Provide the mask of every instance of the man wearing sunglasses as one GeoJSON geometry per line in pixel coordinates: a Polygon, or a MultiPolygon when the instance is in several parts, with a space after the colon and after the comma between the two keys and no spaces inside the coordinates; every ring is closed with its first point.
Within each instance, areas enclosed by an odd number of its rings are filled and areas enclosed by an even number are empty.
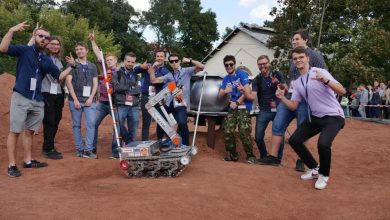
{"type": "Polygon", "coordinates": [[[179,134],[182,139],[182,144],[189,146],[189,132],[187,122],[187,106],[190,100],[190,80],[193,75],[198,72],[203,70],[204,66],[201,62],[188,58],[184,57],[181,62],[178,54],[172,53],[168,58],[169,63],[172,69],[172,72],[160,77],[155,78],[154,67],[159,64],[156,61],[153,65],[148,71],[150,76],[151,83],[163,83],[174,82],[178,87],[183,89],[183,100],[174,99],[171,97],[167,98],[166,104],[168,107],[168,112],[173,114],[174,117],[178,124],[179,134]],[[181,67],[181,63],[194,65],[190,67],[181,67]]]}
{"type": "Polygon", "coordinates": [[[224,159],[226,161],[231,161],[235,162],[238,161],[239,156],[236,150],[236,141],[234,133],[238,125],[239,131],[239,135],[244,147],[246,154],[246,159],[248,163],[255,163],[255,157],[253,153],[251,138],[251,126],[250,111],[252,108],[253,95],[252,97],[247,73],[241,70],[235,68],[236,62],[235,57],[231,55],[224,56],[223,62],[228,75],[224,77],[218,96],[221,98],[227,95],[230,95],[229,107],[228,108],[228,113],[224,120],[224,124],[223,124],[225,135],[224,142],[225,140],[225,148],[228,154],[224,159]]]}
{"type": "MultiPolygon", "coordinates": [[[[43,97],[41,91],[42,81],[47,73],[57,79],[62,80],[73,70],[70,66],[61,72],[48,56],[44,52],[46,46],[49,42],[50,33],[46,30],[42,28],[38,28],[35,32],[35,42],[32,46],[24,45],[10,45],[14,33],[23,31],[29,26],[26,22],[22,22],[13,27],[11,27],[2,40],[0,44],[0,52],[5,53],[11,56],[17,57],[16,80],[11,100],[10,113],[10,129],[7,141],[8,159],[9,157],[8,175],[11,177],[18,177],[22,175],[17,167],[15,161],[16,153],[15,148],[20,133],[24,130],[24,159],[23,168],[39,168],[47,166],[47,163],[43,163],[36,160],[32,159],[31,151],[33,140],[33,135],[39,128],[44,116],[44,106],[43,97]]],[[[70,64],[74,63],[73,57],[66,57],[66,61],[70,64]]]]}

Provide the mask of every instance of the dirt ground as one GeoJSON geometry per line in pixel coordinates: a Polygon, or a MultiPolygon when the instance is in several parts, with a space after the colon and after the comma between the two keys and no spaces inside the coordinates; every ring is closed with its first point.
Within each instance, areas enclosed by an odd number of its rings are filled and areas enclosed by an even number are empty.
{"type": "MultiPolygon", "coordinates": [[[[20,140],[18,146],[17,165],[21,168],[22,176],[18,178],[8,178],[6,171],[8,161],[7,156],[6,143],[9,126],[9,103],[15,77],[3,73],[0,77],[0,113],[1,117],[0,132],[0,219],[162,219],[390,219],[390,125],[348,119],[345,127],[337,137],[333,145],[332,166],[330,181],[327,189],[321,191],[314,189],[314,181],[303,181],[298,177],[302,174],[294,171],[296,155],[287,144],[285,148],[285,155],[281,167],[273,167],[247,164],[242,160],[236,163],[222,162],[224,154],[223,135],[221,131],[216,132],[216,147],[214,151],[206,146],[206,128],[200,126],[196,144],[201,152],[193,159],[189,167],[177,178],[154,178],[128,179],[119,168],[119,160],[109,160],[111,145],[111,125],[110,118],[106,118],[99,130],[98,160],[76,158],[68,106],[64,107],[64,115],[56,140],[57,149],[64,154],[64,159],[56,161],[46,159],[41,155],[42,131],[34,137],[33,158],[50,163],[48,168],[28,170],[22,168],[23,150],[20,140]]],[[[317,157],[315,144],[317,139],[315,136],[308,144],[317,157]]],[[[270,145],[270,127],[266,134],[266,145],[270,145]]],[[[238,143],[239,152],[244,155],[242,145],[238,143]]],[[[296,124],[292,124],[288,131],[293,132],[296,124]]],[[[255,152],[258,157],[257,147],[253,141],[255,152]]],[[[153,125],[151,132],[155,138],[153,125]]],[[[255,132],[252,128],[252,138],[255,132]]]]}

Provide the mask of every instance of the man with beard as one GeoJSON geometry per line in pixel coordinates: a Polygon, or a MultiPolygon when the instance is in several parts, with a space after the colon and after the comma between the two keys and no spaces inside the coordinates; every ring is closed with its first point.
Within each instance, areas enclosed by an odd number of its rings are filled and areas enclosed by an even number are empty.
{"type": "MultiPolygon", "coordinates": [[[[31,153],[34,132],[38,130],[44,116],[44,104],[41,92],[42,81],[46,74],[49,74],[56,79],[63,80],[71,71],[71,65],[61,73],[58,68],[48,56],[43,53],[45,48],[49,41],[50,34],[47,30],[40,28],[35,31],[35,44],[31,46],[23,45],[10,45],[14,33],[23,31],[29,26],[25,21],[10,28],[0,43],[0,52],[13,56],[18,57],[16,72],[16,81],[11,100],[10,113],[10,130],[7,141],[8,159],[9,157],[8,175],[11,177],[18,177],[22,175],[15,163],[16,153],[16,145],[19,134],[24,130],[28,130],[25,132],[24,157],[23,168],[39,168],[47,166],[47,163],[43,163],[33,159],[31,153]]],[[[71,56],[65,58],[69,64],[74,64],[74,60],[71,56]]]]}

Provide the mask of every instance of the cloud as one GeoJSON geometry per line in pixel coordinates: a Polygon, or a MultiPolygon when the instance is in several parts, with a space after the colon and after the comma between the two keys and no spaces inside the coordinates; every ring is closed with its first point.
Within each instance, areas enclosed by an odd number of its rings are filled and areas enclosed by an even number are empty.
{"type": "Polygon", "coordinates": [[[135,11],[139,12],[141,11],[145,11],[149,10],[151,6],[149,2],[149,0],[127,0],[130,5],[135,9],[135,11]]]}
{"type": "Polygon", "coordinates": [[[237,3],[241,6],[247,7],[248,6],[254,5],[254,4],[258,3],[258,0],[239,0],[239,3],[237,3]]]}
{"type": "Polygon", "coordinates": [[[272,16],[269,15],[270,9],[271,8],[266,5],[259,5],[257,6],[251,10],[250,15],[252,18],[259,19],[264,21],[265,20],[273,20],[272,16]]]}

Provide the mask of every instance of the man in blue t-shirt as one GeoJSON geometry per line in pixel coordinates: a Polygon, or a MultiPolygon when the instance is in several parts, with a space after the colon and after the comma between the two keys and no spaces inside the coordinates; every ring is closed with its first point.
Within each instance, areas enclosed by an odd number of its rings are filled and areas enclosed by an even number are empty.
{"type": "Polygon", "coordinates": [[[7,141],[8,159],[9,157],[8,175],[11,177],[18,177],[22,175],[16,165],[15,159],[16,155],[15,148],[20,133],[25,129],[25,151],[23,168],[39,168],[47,166],[47,163],[43,163],[32,159],[31,152],[34,132],[38,130],[44,116],[44,104],[41,92],[42,81],[46,74],[50,74],[56,79],[62,80],[70,73],[72,64],[74,66],[74,59],[71,57],[66,57],[66,61],[71,65],[61,73],[58,68],[44,52],[44,50],[49,41],[50,33],[46,30],[42,28],[38,28],[34,33],[35,42],[32,46],[22,45],[10,45],[14,33],[23,31],[29,26],[25,21],[15,26],[10,28],[2,40],[0,46],[0,52],[5,53],[11,56],[17,57],[16,80],[11,100],[10,113],[10,130],[7,141]]]}
{"type": "Polygon", "coordinates": [[[235,68],[236,62],[235,57],[231,55],[224,56],[223,62],[228,75],[224,77],[218,96],[220,98],[230,94],[230,98],[228,112],[223,124],[225,136],[224,138],[225,144],[225,148],[228,154],[229,155],[223,159],[226,161],[238,161],[238,153],[236,150],[236,141],[234,132],[238,124],[240,138],[244,146],[245,151],[247,155],[246,159],[248,163],[254,163],[256,158],[253,153],[251,138],[251,126],[250,111],[252,108],[253,97],[251,95],[251,91],[249,83],[249,79],[247,73],[241,70],[235,68]]]}

